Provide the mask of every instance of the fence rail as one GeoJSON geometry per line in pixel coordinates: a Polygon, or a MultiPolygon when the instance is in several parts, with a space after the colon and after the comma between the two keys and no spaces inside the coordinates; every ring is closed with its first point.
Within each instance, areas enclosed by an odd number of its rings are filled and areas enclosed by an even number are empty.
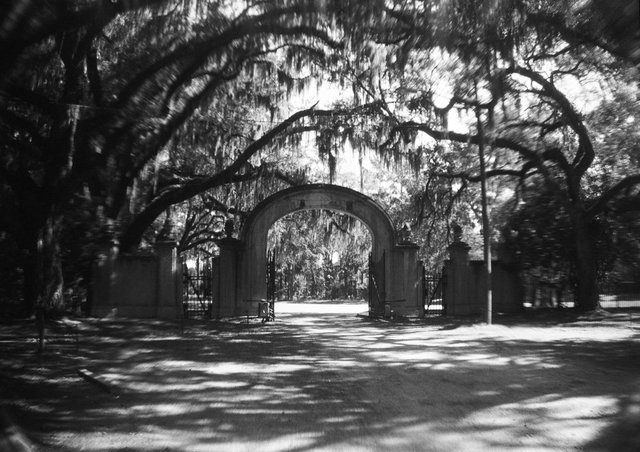
{"type": "MultiPolygon", "coordinates": [[[[532,280],[528,280],[523,285],[524,292],[523,303],[524,309],[539,309],[560,307],[567,308],[575,307],[574,296],[569,286],[554,284],[532,280]]],[[[633,283],[622,283],[615,286],[609,286],[599,297],[600,306],[605,309],[617,309],[640,308],[640,285],[633,283]]]]}

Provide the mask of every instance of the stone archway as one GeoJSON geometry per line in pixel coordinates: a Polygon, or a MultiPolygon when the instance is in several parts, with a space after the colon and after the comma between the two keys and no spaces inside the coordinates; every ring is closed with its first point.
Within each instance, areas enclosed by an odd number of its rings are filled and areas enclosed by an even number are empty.
{"type": "Polygon", "coordinates": [[[351,215],[362,221],[370,230],[372,238],[372,256],[374,263],[374,273],[379,285],[380,294],[379,301],[369,308],[377,312],[383,312],[386,303],[399,314],[423,314],[421,270],[417,258],[418,247],[412,243],[399,243],[396,231],[390,218],[381,206],[368,196],[348,188],[332,185],[314,184],[286,189],[269,197],[256,206],[243,226],[239,239],[226,239],[221,242],[220,270],[227,268],[226,275],[220,275],[220,285],[227,286],[234,280],[234,287],[220,288],[220,315],[239,315],[256,313],[259,300],[267,297],[266,277],[267,233],[273,223],[287,214],[302,210],[315,209],[333,210],[351,215]]]}

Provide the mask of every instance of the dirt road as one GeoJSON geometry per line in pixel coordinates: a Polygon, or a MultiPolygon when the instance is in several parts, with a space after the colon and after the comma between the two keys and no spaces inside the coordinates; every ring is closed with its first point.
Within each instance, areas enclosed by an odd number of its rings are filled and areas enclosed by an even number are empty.
{"type": "Polygon", "coordinates": [[[266,324],[190,325],[182,332],[172,325],[155,322],[103,322],[87,326],[77,350],[49,347],[49,357],[37,358],[25,352],[1,356],[3,365],[9,364],[3,400],[43,450],[132,451],[411,451],[481,451],[640,450],[640,323],[619,315],[595,321],[587,320],[484,326],[471,323],[438,320],[402,323],[371,322],[354,314],[366,310],[364,305],[280,304],[276,322],[266,324]],[[113,388],[112,395],[79,378],[74,370],[80,367],[91,369],[113,388]]]}

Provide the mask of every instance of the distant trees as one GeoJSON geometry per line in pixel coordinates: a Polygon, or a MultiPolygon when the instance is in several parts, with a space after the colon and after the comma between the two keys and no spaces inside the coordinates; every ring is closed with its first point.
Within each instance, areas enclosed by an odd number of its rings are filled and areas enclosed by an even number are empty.
{"type": "Polygon", "coordinates": [[[319,210],[307,210],[288,215],[277,221],[269,230],[268,241],[268,248],[276,254],[276,286],[279,290],[278,297],[282,299],[361,299],[366,297],[368,270],[368,259],[372,244],[370,233],[364,224],[352,216],[331,211],[319,210]]]}

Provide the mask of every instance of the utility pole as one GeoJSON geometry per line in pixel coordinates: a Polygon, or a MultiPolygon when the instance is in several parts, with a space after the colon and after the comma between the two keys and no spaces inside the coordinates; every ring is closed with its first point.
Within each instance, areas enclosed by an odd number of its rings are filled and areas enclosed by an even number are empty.
{"type": "Polygon", "coordinates": [[[481,191],[482,221],[483,243],[483,253],[485,264],[485,270],[484,275],[486,287],[486,293],[484,319],[486,324],[492,324],[492,269],[490,240],[491,234],[489,222],[486,183],[486,171],[484,151],[485,144],[484,139],[484,130],[479,106],[476,106],[476,114],[478,134],[479,141],[478,146],[480,165],[481,191]]]}

